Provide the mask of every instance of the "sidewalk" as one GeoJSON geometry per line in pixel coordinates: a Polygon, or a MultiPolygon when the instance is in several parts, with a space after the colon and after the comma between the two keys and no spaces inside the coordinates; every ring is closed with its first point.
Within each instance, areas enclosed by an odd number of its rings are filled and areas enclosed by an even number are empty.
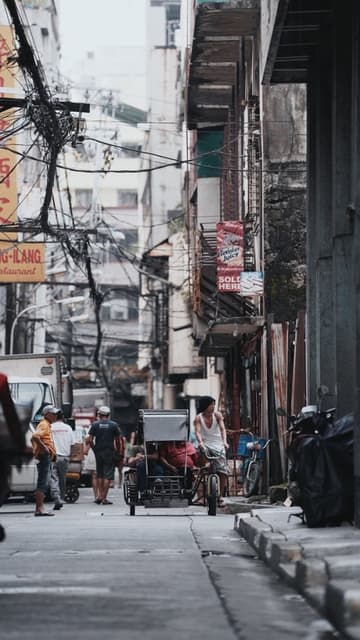
{"type": "MultiPolygon", "coordinates": [[[[360,640],[360,531],[349,525],[338,527],[312,529],[307,527],[296,516],[288,517],[301,511],[298,507],[289,508],[278,506],[258,508],[248,504],[248,513],[236,513],[234,527],[255,549],[263,561],[287,583],[306,598],[315,608],[349,639],[360,640]]],[[[239,498],[239,510],[245,507],[245,503],[239,498]]]]}

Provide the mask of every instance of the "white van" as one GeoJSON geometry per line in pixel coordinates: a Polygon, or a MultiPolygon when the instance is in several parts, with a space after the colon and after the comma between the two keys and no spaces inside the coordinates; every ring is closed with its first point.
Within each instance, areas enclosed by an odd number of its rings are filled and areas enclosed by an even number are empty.
{"type": "MultiPolygon", "coordinates": [[[[31,439],[34,429],[34,425],[41,419],[40,411],[46,404],[55,405],[55,400],[53,388],[51,384],[42,378],[25,378],[18,376],[8,376],[8,382],[12,398],[18,411],[23,414],[27,413],[27,416],[23,415],[18,417],[27,422],[28,426],[25,436],[26,441],[26,445],[30,450],[32,447],[31,439]]],[[[20,470],[12,466],[9,484],[10,492],[10,496],[25,495],[33,495],[37,485],[37,467],[35,459],[31,458],[29,461],[25,461],[20,470]]]]}

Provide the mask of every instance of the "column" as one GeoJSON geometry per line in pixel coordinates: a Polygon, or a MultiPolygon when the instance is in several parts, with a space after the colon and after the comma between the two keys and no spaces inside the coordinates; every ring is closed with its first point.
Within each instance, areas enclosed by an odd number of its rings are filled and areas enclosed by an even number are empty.
{"type": "Polygon", "coordinates": [[[353,282],[352,259],[353,233],[349,212],[349,206],[351,198],[351,149],[352,125],[351,121],[352,63],[352,13],[350,7],[347,11],[342,3],[335,3],[334,20],[334,62],[333,85],[333,170],[332,175],[333,191],[333,262],[334,268],[333,286],[335,307],[334,311],[336,347],[337,413],[339,417],[354,409],[353,385],[354,377],[354,359],[353,282]]]}

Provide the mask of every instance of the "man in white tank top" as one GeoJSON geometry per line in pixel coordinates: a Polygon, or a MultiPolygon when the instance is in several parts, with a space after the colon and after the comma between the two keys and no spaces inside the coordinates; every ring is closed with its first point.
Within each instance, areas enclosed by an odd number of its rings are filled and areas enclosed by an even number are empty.
{"type": "Polygon", "coordinates": [[[227,469],[226,452],[229,446],[227,442],[227,436],[223,418],[221,413],[215,410],[215,399],[209,396],[204,396],[199,399],[198,409],[198,413],[195,418],[194,422],[195,434],[200,448],[206,447],[215,453],[220,456],[216,464],[216,470],[219,475],[221,496],[223,496],[226,484],[227,469]]]}

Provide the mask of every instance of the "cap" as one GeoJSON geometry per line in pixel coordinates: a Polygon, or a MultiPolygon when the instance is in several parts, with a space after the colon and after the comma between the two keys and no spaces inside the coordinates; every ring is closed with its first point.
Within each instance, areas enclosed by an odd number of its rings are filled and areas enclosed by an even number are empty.
{"type": "Polygon", "coordinates": [[[42,413],[43,417],[44,416],[49,413],[56,414],[58,414],[60,410],[53,405],[47,405],[43,408],[42,413]]]}
{"type": "Polygon", "coordinates": [[[106,406],[101,406],[98,411],[99,414],[105,415],[109,415],[110,413],[110,408],[106,406]]]}

